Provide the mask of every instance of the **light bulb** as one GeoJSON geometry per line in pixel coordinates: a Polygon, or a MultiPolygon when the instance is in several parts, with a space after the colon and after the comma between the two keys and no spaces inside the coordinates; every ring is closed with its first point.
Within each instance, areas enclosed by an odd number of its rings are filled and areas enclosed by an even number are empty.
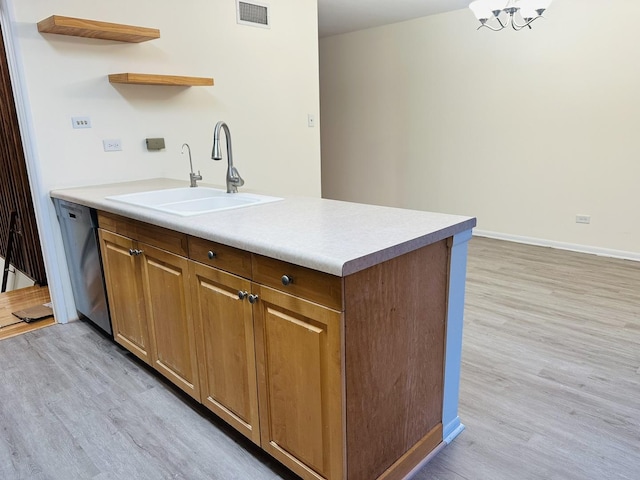
{"type": "Polygon", "coordinates": [[[492,12],[495,11],[499,11],[504,10],[507,6],[509,2],[508,0],[485,0],[486,3],[488,7],[492,12]]]}
{"type": "Polygon", "coordinates": [[[531,0],[531,4],[535,11],[536,10],[544,10],[548,9],[548,8],[552,2],[552,0],[531,0]]]}
{"type": "Polygon", "coordinates": [[[533,0],[520,0],[517,4],[520,10],[520,13],[523,19],[530,19],[538,17],[538,13],[533,0]]]}
{"type": "Polygon", "coordinates": [[[470,3],[469,7],[472,11],[478,20],[484,20],[488,19],[493,16],[491,10],[487,4],[486,0],[476,0],[470,3]]]}

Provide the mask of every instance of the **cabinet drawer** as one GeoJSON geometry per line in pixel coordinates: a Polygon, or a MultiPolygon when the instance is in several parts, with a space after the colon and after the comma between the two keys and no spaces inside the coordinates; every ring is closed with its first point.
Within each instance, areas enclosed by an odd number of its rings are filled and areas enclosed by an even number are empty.
{"type": "Polygon", "coordinates": [[[189,236],[188,238],[189,258],[195,261],[206,264],[237,275],[247,278],[251,278],[251,253],[239,249],[203,239],[189,236]]]}
{"type": "Polygon", "coordinates": [[[109,213],[100,211],[98,213],[98,221],[100,228],[137,240],[176,254],[186,257],[188,252],[187,247],[187,235],[179,232],[109,213]]]}
{"type": "Polygon", "coordinates": [[[254,254],[252,258],[252,273],[254,282],[268,286],[334,309],[342,312],[342,281],[341,277],[336,276],[286,262],[254,254]]]}

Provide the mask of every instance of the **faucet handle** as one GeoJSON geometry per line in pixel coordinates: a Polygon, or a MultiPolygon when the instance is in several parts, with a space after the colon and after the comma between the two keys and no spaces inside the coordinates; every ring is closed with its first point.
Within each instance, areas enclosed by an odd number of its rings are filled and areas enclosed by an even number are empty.
{"type": "Polygon", "coordinates": [[[201,176],[200,171],[198,171],[198,174],[196,174],[192,172],[189,174],[190,178],[190,187],[197,187],[197,183],[196,182],[203,179],[202,174],[201,176]]]}
{"type": "Polygon", "coordinates": [[[240,175],[236,167],[231,167],[229,173],[229,180],[236,186],[242,186],[244,185],[244,181],[240,175]]]}

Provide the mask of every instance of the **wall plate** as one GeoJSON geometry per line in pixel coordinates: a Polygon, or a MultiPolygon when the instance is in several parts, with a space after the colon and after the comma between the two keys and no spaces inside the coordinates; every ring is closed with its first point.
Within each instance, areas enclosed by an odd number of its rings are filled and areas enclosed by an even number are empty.
{"type": "Polygon", "coordinates": [[[152,151],[156,151],[161,150],[165,148],[165,142],[164,138],[147,138],[146,141],[147,150],[152,151]]]}

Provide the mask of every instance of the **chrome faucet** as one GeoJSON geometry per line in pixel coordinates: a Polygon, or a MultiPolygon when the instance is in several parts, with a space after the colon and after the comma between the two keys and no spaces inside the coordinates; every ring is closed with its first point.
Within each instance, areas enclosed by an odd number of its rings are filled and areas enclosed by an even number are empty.
{"type": "Polygon", "coordinates": [[[184,154],[184,148],[186,147],[188,151],[189,156],[190,168],[190,187],[197,187],[197,181],[202,180],[202,177],[199,170],[197,176],[194,172],[193,169],[191,153],[190,146],[186,143],[182,144],[182,149],[181,154],[184,154]]]}
{"type": "Polygon", "coordinates": [[[244,181],[241,177],[238,171],[233,164],[232,152],[231,135],[228,127],[226,123],[220,120],[216,125],[214,131],[213,140],[212,159],[217,161],[222,159],[222,155],[220,145],[220,131],[224,130],[226,138],[226,142],[228,162],[228,166],[226,176],[227,193],[237,193],[237,187],[244,185],[244,181]]]}

